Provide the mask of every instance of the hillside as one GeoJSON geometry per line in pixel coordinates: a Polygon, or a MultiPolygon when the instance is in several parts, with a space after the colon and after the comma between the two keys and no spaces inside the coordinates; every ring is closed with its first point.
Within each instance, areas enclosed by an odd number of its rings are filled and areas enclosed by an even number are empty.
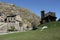
{"type": "Polygon", "coordinates": [[[5,3],[0,2],[0,13],[4,13],[6,16],[12,14],[19,14],[21,17],[23,21],[23,23],[25,23],[29,25],[31,25],[32,22],[35,22],[37,26],[39,23],[40,19],[41,18],[29,10],[25,8],[17,7],[17,6],[13,4],[5,3]]]}
{"type": "Polygon", "coordinates": [[[0,35],[0,40],[60,40],[60,22],[52,22],[48,23],[45,24],[41,25],[40,25],[39,29],[26,32],[16,33],[5,35],[0,35]],[[40,30],[42,25],[43,27],[44,25],[48,26],[48,29],[43,30],[42,33],[40,30]]]}

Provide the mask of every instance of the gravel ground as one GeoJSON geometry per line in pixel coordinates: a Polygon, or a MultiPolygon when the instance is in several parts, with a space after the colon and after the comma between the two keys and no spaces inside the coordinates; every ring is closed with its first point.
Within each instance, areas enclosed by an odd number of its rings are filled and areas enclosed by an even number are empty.
{"type": "Polygon", "coordinates": [[[0,35],[2,35],[14,33],[18,33],[19,31],[15,32],[14,32],[2,33],[1,31],[0,35]]]}

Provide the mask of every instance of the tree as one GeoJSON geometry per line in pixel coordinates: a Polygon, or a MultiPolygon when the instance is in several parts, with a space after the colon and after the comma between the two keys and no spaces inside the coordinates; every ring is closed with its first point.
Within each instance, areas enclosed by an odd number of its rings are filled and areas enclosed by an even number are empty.
{"type": "Polygon", "coordinates": [[[32,22],[32,30],[36,30],[37,28],[35,22],[32,22]]]}
{"type": "Polygon", "coordinates": [[[60,21],[60,18],[57,20],[60,21]]]}

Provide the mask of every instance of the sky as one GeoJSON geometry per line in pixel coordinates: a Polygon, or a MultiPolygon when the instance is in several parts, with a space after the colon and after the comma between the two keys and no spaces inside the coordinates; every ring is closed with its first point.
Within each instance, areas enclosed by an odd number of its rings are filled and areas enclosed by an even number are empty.
{"type": "Polygon", "coordinates": [[[43,10],[45,10],[46,13],[50,11],[53,12],[55,12],[58,20],[60,17],[60,0],[0,0],[0,2],[4,2],[14,4],[19,7],[26,8],[33,12],[34,13],[39,16],[41,16],[41,13],[39,13],[43,10]]]}

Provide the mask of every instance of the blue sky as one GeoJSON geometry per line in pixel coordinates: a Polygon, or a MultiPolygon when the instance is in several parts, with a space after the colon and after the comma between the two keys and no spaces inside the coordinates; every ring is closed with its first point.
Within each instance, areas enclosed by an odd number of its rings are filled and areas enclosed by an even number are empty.
{"type": "Polygon", "coordinates": [[[46,12],[53,11],[51,12],[56,12],[56,15],[59,19],[60,17],[60,0],[0,0],[0,2],[2,2],[11,3],[16,5],[20,7],[26,8],[30,10],[34,13],[38,15],[39,17],[41,13],[40,12],[41,10],[45,10],[46,12]]]}

